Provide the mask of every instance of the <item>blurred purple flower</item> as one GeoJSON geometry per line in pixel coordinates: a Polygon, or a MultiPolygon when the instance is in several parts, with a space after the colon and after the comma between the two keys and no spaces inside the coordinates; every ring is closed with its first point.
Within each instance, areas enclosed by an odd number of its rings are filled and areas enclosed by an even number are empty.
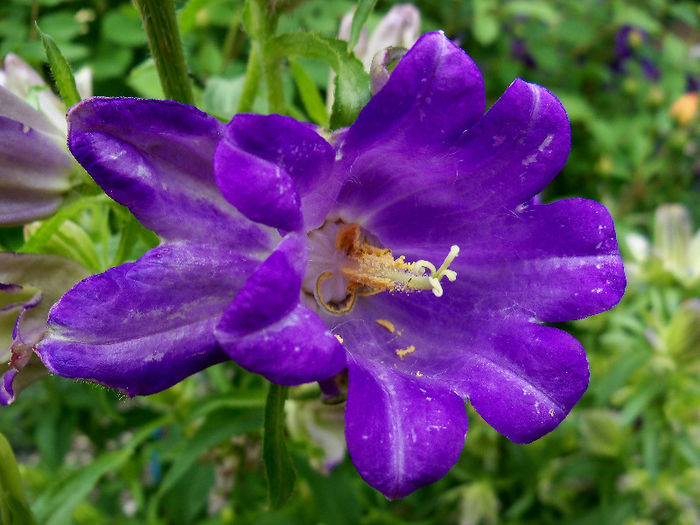
{"type": "MultiPolygon", "coordinates": [[[[0,227],[19,225],[51,215],[58,209],[65,193],[70,187],[70,176],[75,164],[65,146],[66,132],[65,108],[59,98],[54,95],[37,72],[16,55],[8,54],[4,61],[4,67],[0,72],[0,227]]],[[[84,70],[78,76],[81,93],[89,95],[91,80],[89,70],[84,70]]]]}
{"type": "Polygon", "coordinates": [[[625,280],[611,218],[603,205],[580,198],[540,205],[530,201],[563,167],[570,149],[570,125],[560,102],[544,88],[517,79],[484,116],[484,84],[472,60],[441,33],[428,33],[401,59],[384,87],[370,101],[350,128],[334,133],[329,144],[309,125],[278,115],[239,114],[226,127],[193,108],[171,102],[97,98],[81,103],[69,113],[71,151],[109,195],[130,208],[140,221],[160,235],[164,243],[136,261],[86,279],[66,294],[49,312],[49,335],[39,344],[40,355],[50,370],[65,376],[93,380],[135,395],[160,391],[199,369],[228,358],[272,381],[288,385],[330,378],[347,367],[346,439],[352,460],[365,480],[390,498],[402,497],[444,475],[458,458],[467,432],[466,398],[488,423],[514,441],[526,444],[557,427],[586,389],[589,375],[584,349],[570,334],[543,324],[582,318],[613,307],[624,292],[625,280]]]}
{"type": "Polygon", "coordinates": [[[633,60],[637,60],[645,76],[650,80],[655,82],[659,80],[660,74],[656,65],[649,59],[641,54],[641,50],[649,44],[650,38],[647,32],[633,26],[624,26],[615,34],[615,59],[612,66],[614,70],[622,74],[626,73],[626,62],[633,60]]]}

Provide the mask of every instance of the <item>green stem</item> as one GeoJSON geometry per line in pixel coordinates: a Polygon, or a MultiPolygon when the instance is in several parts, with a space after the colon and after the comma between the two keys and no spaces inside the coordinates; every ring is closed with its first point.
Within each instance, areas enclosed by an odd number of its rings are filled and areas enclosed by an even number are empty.
{"type": "Polygon", "coordinates": [[[262,74],[262,53],[258,42],[252,42],[248,60],[246,74],[241,96],[237,110],[238,113],[251,111],[259,90],[259,87],[262,74]]]}
{"type": "MultiPolygon", "coordinates": [[[[282,86],[279,58],[267,52],[267,41],[274,36],[276,30],[278,15],[276,11],[269,8],[266,0],[248,0],[244,17],[247,31],[252,40],[251,47],[251,59],[261,61],[260,65],[254,64],[257,69],[247,70],[252,73],[251,84],[260,80],[255,78],[261,68],[264,77],[267,90],[268,110],[274,113],[284,113],[286,108],[282,86]],[[258,53],[259,57],[253,55],[258,53]]],[[[248,83],[248,77],[245,82],[248,83]]]]}
{"type": "Polygon", "coordinates": [[[288,395],[288,388],[271,382],[266,401],[264,420],[263,447],[263,457],[268,483],[268,492],[271,508],[276,510],[285,505],[292,493],[296,476],[291,461],[284,437],[284,424],[285,416],[284,405],[288,395]]]}
{"type": "Polygon", "coordinates": [[[162,87],[166,98],[193,105],[194,100],[176,20],[174,4],[173,0],[134,0],[143,22],[151,52],[154,58],[162,87]]]}

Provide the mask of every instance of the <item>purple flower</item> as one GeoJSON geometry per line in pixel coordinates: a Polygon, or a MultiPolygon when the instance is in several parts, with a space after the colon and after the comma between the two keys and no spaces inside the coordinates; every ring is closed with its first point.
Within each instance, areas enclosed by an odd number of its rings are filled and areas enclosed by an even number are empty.
{"type": "MultiPolygon", "coordinates": [[[[66,132],[65,109],[59,98],[54,95],[35,70],[14,54],[8,54],[4,61],[4,67],[0,72],[0,226],[20,225],[49,216],[57,210],[70,186],[70,178],[75,164],[65,146],[66,132]]],[[[82,93],[89,92],[91,80],[90,70],[83,70],[79,84],[82,93]]]]}
{"type": "Polygon", "coordinates": [[[559,101],[546,89],[517,79],[485,115],[483,78],[469,57],[440,33],[428,33],[399,62],[386,85],[371,100],[351,127],[333,134],[331,146],[312,127],[284,116],[239,114],[225,127],[193,108],[171,102],[94,98],[75,107],[70,114],[69,146],[76,157],[110,196],[129,207],[144,225],[159,233],[164,243],[137,260],[84,280],[66,294],[49,313],[49,336],[38,345],[48,369],[65,376],[94,380],[134,395],[156,392],[205,367],[228,358],[272,381],[289,385],[329,378],[347,368],[346,439],[352,460],[365,480],[390,498],[402,497],[444,475],[458,458],[467,432],[466,398],[488,423],[514,441],[526,444],[557,427],[586,389],[589,371],[583,347],[566,332],[541,324],[582,318],[613,307],[624,292],[625,280],[611,219],[603,205],[580,198],[540,205],[530,201],[563,167],[571,145],[568,119],[559,101]]]}

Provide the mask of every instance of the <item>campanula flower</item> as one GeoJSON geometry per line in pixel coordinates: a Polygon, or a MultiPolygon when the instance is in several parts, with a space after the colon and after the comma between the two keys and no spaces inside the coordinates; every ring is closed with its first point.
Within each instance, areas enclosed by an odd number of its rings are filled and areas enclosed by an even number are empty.
{"type": "MultiPolygon", "coordinates": [[[[16,55],[8,54],[4,61],[4,67],[0,73],[0,226],[20,225],[49,216],[57,210],[70,186],[70,179],[75,163],[65,146],[66,134],[65,107],[59,98],[53,94],[38,73],[16,55]]],[[[90,95],[91,75],[87,68],[76,76],[82,95],[90,95]]]]}
{"type": "Polygon", "coordinates": [[[343,370],[349,377],[345,417],[347,448],[362,478],[390,498],[402,497],[444,475],[459,457],[467,430],[465,399],[497,430],[518,443],[530,442],[557,427],[586,389],[589,372],[583,347],[565,331],[542,324],[582,318],[613,307],[624,292],[625,280],[611,217],[602,205],[585,199],[570,199],[542,205],[532,200],[563,167],[570,149],[570,125],[561,103],[544,88],[517,79],[485,115],[484,85],[477,66],[440,32],[426,34],[399,61],[385,86],[372,98],[351,127],[335,132],[327,142],[311,126],[283,116],[239,114],[226,126],[190,107],[166,101],[95,99],[81,103],[69,113],[71,151],[110,196],[130,208],[139,220],[159,234],[164,243],[137,260],[84,280],[65,295],[49,312],[49,334],[37,348],[48,368],[61,375],[97,381],[132,394],[154,393],[205,367],[228,358],[274,382],[289,385],[329,378],[343,370]]]}

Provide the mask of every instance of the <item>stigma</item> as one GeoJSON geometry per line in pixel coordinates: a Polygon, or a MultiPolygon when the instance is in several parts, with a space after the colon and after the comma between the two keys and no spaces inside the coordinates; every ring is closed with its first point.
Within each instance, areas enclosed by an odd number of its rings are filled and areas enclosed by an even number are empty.
{"type": "Polygon", "coordinates": [[[346,283],[346,296],[344,300],[333,304],[322,297],[321,284],[327,279],[333,276],[333,272],[327,271],[320,274],[316,280],[314,296],[319,304],[329,312],[338,314],[347,313],[352,309],[358,296],[371,295],[383,292],[403,292],[407,293],[429,289],[437,297],[441,297],[444,292],[441,281],[444,277],[449,281],[455,281],[458,273],[448,268],[459,253],[459,246],[453,245],[439,268],[427,260],[406,261],[404,256],[394,257],[391,250],[374,246],[365,239],[359,224],[342,225],[337,231],[334,248],[340,253],[342,260],[339,270],[346,283]]]}

